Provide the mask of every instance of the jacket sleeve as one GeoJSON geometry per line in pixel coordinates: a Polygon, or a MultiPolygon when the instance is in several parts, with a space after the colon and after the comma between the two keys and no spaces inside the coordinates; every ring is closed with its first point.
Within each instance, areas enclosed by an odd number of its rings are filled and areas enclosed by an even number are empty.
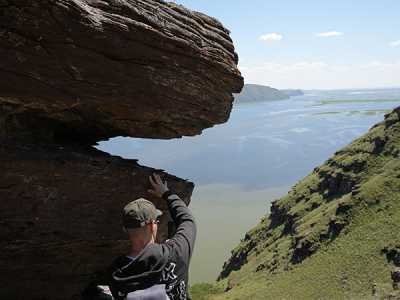
{"type": "Polygon", "coordinates": [[[169,190],[161,196],[167,201],[171,216],[175,223],[176,227],[176,232],[173,237],[165,243],[178,248],[182,255],[189,261],[191,257],[193,252],[196,235],[196,224],[193,216],[191,212],[185,203],[176,194],[172,194],[169,190]]]}

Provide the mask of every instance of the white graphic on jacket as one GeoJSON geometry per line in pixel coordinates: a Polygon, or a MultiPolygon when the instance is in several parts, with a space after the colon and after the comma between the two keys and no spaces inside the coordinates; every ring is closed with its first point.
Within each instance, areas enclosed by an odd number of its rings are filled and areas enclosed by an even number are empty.
{"type": "Polygon", "coordinates": [[[167,264],[163,271],[162,272],[162,280],[165,282],[169,282],[175,280],[177,277],[176,273],[175,275],[175,270],[176,264],[172,262],[168,264],[167,264]]]}
{"type": "Polygon", "coordinates": [[[185,300],[187,299],[186,294],[186,285],[184,280],[178,281],[177,279],[178,277],[175,272],[176,264],[176,263],[171,262],[166,265],[166,266],[162,272],[162,280],[166,285],[166,291],[168,295],[168,297],[172,300],[185,300]]]}

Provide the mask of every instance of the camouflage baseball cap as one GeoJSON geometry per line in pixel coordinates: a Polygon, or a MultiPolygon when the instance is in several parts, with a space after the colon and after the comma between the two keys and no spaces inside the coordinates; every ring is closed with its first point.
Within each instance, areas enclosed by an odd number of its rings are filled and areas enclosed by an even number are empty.
{"type": "Polygon", "coordinates": [[[129,203],[124,207],[123,212],[123,223],[124,227],[129,228],[137,228],[145,226],[145,225],[157,220],[157,218],[161,216],[162,212],[155,207],[153,203],[143,198],[138,199],[133,201],[129,203]]]}

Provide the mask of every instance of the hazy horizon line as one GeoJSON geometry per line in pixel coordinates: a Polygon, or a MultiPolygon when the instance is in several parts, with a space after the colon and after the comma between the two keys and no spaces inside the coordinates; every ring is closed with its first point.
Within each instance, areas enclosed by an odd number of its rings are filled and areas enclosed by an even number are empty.
{"type": "Polygon", "coordinates": [[[344,88],[311,88],[291,87],[286,87],[280,88],[274,87],[270,85],[257,83],[249,82],[245,82],[245,85],[256,85],[268,87],[273,88],[280,90],[292,90],[313,91],[342,91],[363,90],[385,90],[396,89],[400,89],[400,85],[398,86],[390,86],[370,87],[364,87],[344,88]]]}

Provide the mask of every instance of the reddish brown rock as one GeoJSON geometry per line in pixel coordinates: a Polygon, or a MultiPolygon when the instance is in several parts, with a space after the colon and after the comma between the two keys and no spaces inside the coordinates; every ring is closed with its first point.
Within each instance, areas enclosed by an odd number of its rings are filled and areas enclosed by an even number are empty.
{"type": "Polygon", "coordinates": [[[198,134],[205,128],[227,121],[230,113],[233,99],[232,94],[240,91],[244,82],[237,68],[237,57],[228,31],[215,19],[200,13],[190,11],[179,5],[158,0],[0,0],[0,136],[15,137],[21,140],[72,140],[87,144],[116,136],[126,136],[156,138],[171,138],[198,134]]]}
{"type": "MultiPolygon", "coordinates": [[[[227,121],[232,107],[232,93],[239,93],[244,82],[237,68],[238,59],[228,32],[217,20],[200,13],[193,12],[175,4],[156,0],[0,0],[0,206],[0,276],[1,280],[0,299],[77,299],[83,288],[102,272],[114,256],[123,251],[127,246],[119,218],[121,209],[130,200],[147,195],[148,176],[155,170],[138,165],[135,161],[111,156],[88,146],[98,141],[116,136],[125,136],[155,138],[170,138],[199,134],[205,128],[227,121]]],[[[164,174],[172,189],[189,202],[194,184],[169,175],[164,174]]],[[[160,241],[173,231],[166,214],[160,225],[160,241]]],[[[165,203],[151,199],[165,211],[165,203]]]]}
{"type": "MultiPolygon", "coordinates": [[[[25,145],[20,147],[1,140],[0,147],[0,163],[2,170],[0,174],[0,197],[1,201],[0,220],[0,276],[2,283],[0,291],[0,299],[71,299],[79,294],[90,281],[104,270],[114,257],[127,249],[126,237],[122,230],[120,217],[122,208],[127,202],[140,197],[150,197],[147,193],[148,183],[147,178],[155,169],[141,166],[134,160],[126,160],[89,148],[25,145]]],[[[176,191],[185,201],[189,201],[193,188],[193,184],[170,175],[164,174],[172,190],[176,191]]],[[[160,240],[167,238],[169,217],[163,200],[151,198],[165,213],[160,224],[160,240]]]]}

